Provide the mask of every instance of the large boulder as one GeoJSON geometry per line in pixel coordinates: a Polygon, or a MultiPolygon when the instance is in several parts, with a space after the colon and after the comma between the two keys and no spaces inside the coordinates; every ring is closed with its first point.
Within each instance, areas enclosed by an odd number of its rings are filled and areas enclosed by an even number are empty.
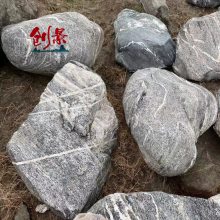
{"type": "MultiPolygon", "coordinates": [[[[0,32],[3,27],[10,24],[14,24],[22,21],[32,19],[37,17],[38,15],[39,6],[37,2],[38,1],[30,0],[0,0],[0,32]]],[[[5,58],[5,56],[3,52],[0,43],[0,65],[4,64],[5,58]]]]}
{"type": "Polygon", "coordinates": [[[38,15],[38,5],[37,1],[31,0],[0,0],[0,29],[4,26],[11,24],[13,24],[26,20],[32,19],[37,17],[38,15]]]}
{"type": "Polygon", "coordinates": [[[69,62],[53,78],[42,95],[39,103],[18,130],[12,137],[7,146],[8,152],[13,163],[25,184],[31,192],[35,196],[57,214],[66,219],[73,219],[75,215],[91,206],[98,197],[101,189],[106,179],[110,166],[110,155],[116,142],[117,121],[114,110],[106,98],[106,87],[100,76],[92,72],[69,62]]]}
{"type": "Polygon", "coordinates": [[[220,1],[218,0],[187,0],[187,2],[200,7],[209,8],[214,8],[220,5],[220,1]]]}
{"type": "Polygon", "coordinates": [[[152,67],[164,68],[173,64],[175,57],[175,44],[172,39],[165,24],[163,23],[157,18],[151,15],[144,13],[139,13],[133,10],[125,9],[118,16],[114,24],[116,35],[115,43],[116,51],[116,58],[117,62],[121,64],[130,71],[133,72],[139,69],[147,68],[152,67]]]}
{"type": "Polygon", "coordinates": [[[86,17],[76,12],[66,12],[46,16],[33,20],[25,21],[15,25],[7,26],[3,29],[1,39],[4,52],[13,65],[20,69],[28,72],[48,75],[56,73],[61,68],[68,62],[77,61],[82,63],[90,67],[94,64],[97,56],[101,49],[103,41],[103,31],[100,26],[86,18],[86,17]]]}
{"type": "Polygon", "coordinates": [[[159,174],[163,176],[176,176],[184,173],[192,167],[195,162],[197,155],[196,143],[198,137],[202,134],[216,121],[217,113],[217,103],[214,95],[203,87],[189,82],[168,71],[154,68],[140,70],[133,74],[127,84],[123,99],[124,108],[127,124],[131,128],[131,132],[140,148],[145,160],[150,167],[159,174]]]}
{"type": "Polygon", "coordinates": [[[220,11],[215,13],[198,18],[194,18],[188,21],[182,28],[178,35],[177,40],[177,49],[176,60],[174,64],[174,70],[176,74],[184,78],[197,81],[200,81],[216,79],[220,79],[220,37],[219,39],[220,31],[219,27],[220,23],[220,11]]]}
{"type": "Polygon", "coordinates": [[[161,192],[140,192],[128,194],[118,193],[110,195],[97,202],[89,211],[90,212],[100,214],[107,218],[109,220],[128,220],[135,219],[146,220],[144,219],[151,220],[161,219],[166,220],[173,220],[200,219],[215,220],[220,218],[220,206],[213,201],[199,198],[186,197],[168,194],[161,192]]]}
{"type": "Polygon", "coordinates": [[[139,1],[143,4],[144,10],[145,8],[146,13],[151,14],[162,19],[163,21],[168,22],[169,14],[169,9],[167,5],[166,0],[141,0],[139,1]]]}

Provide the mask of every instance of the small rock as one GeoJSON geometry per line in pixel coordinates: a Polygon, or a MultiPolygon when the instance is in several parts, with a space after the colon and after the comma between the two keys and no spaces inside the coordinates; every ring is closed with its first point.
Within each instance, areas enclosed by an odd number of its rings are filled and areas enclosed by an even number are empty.
{"type": "Polygon", "coordinates": [[[201,219],[214,220],[220,219],[220,206],[213,202],[209,200],[198,198],[186,197],[168,194],[161,192],[140,192],[128,194],[118,193],[107,196],[96,203],[89,211],[90,212],[103,215],[105,217],[109,220],[123,220],[127,219],[154,220],[156,219],[171,220],[201,219]]]}
{"type": "Polygon", "coordinates": [[[166,0],[140,0],[143,5],[144,9],[145,9],[146,13],[150,14],[162,19],[164,22],[168,22],[169,14],[169,9],[167,5],[166,0]]]}
{"type": "Polygon", "coordinates": [[[218,0],[187,0],[187,2],[200,7],[209,8],[214,8],[220,5],[220,1],[218,0]]]}
{"type": "Polygon", "coordinates": [[[215,13],[198,18],[194,18],[188,21],[182,28],[178,35],[177,40],[177,47],[176,60],[173,67],[176,74],[184,78],[197,81],[200,81],[216,79],[220,79],[220,58],[219,54],[220,44],[220,37],[219,39],[220,31],[219,27],[220,25],[220,11],[215,13]]]}
{"type": "Polygon", "coordinates": [[[101,77],[94,73],[76,65],[77,64],[68,63],[58,72],[47,86],[45,91],[41,96],[39,103],[29,115],[27,119],[14,134],[8,144],[7,149],[13,163],[25,184],[33,195],[57,214],[66,219],[73,219],[75,215],[91,206],[97,199],[104,183],[107,177],[111,162],[111,153],[116,143],[117,119],[114,110],[108,101],[106,95],[106,87],[101,77]]]}
{"type": "Polygon", "coordinates": [[[84,214],[80,214],[76,216],[74,220],[108,220],[105,218],[101,215],[99,215],[91,213],[82,213],[84,214]]]}
{"type": "Polygon", "coordinates": [[[27,208],[25,204],[24,206],[23,202],[19,207],[15,216],[14,220],[30,220],[30,216],[27,208]]]}
{"type": "Polygon", "coordinates": [[[103,36],[103,31],[100,26],[86,18],[86,17],[76,12],[65,12],[46,16],[33,20],[25,21],[15,25],[6,26],[3,30],[1,38],[2,42],[2,47],[8,59],[13,65],[22,70],[33,73],[48,75],[52,75],[69,62],[76,61],[80,62],[90,67],[94,64],[97,56],[101,49],[104,37],[103,36]],[[43,36],[44,32],[45,36],[43,36]]]}
{"type": "Polygon", "coordinates": [[[197,155],[196,143],[199,136],[201,135],[215,123],[217,115],[217,103],[214,95],[203,87],[189,82],[168,71],[154,68],[140,70],[133,74],[127,84],[123,99],[123,103],[127,124],[131,128],[131,132],[139,147],[147,164],[155,171],[162,176],[175,176],[183,174],[194,165],[197,155]]]}
{"type": "Polygon", "coordinates": [[[151,15],[144,13],[139,13],[133,10],[125,9],[118,16],[114,24],[116,35],[115,43],[116,47],[116,58],[117,62],[121,64],[130,71],[133,72],[139,69],[147,68],[152,67],[164,68],[172,65],[174,61],[175,57],[175,44],[172,39],[165,24],[163,23],[157,18],[151,15]]]}
{"type": "Polygon", "coordinates": [[[45,204],[41,204],[37,206],[35,210],[37,213],[41,213],[42,214],[48,211],[49,209],[45,204]]]}

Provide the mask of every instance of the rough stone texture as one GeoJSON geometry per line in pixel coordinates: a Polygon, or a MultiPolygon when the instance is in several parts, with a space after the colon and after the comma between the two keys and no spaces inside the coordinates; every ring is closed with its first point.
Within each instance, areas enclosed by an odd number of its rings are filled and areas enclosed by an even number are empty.
{"type": "Polygon", "coordinates": [[[210,8],[214,8],[220,5],[220,0],[187,0],[187,2],[200,7],[205,7],[206,9],[206,7],[210,8]]]}
{"type": "MultiPolygon", "coordinates": [[[[18,68],[28,72],[48,75],[56,73],[61,68],[68,62],[77,61],[82,63],[90,67],[93,65],[100,50],[103,42],[103,29],[95,23],[89,20],[84,16],[76,12],[66,12],[45,16],[35,20],[25,21],[15,25],[6,26],[3,30],[1,38],[4,52],[12,64],[18,68]],[[44,32],[48,33],[48,27],[51,26],[50,34],[51,44],[53,41],[52,35],[53,36],[56,28],[65,28],[63,34],[67,35],[64,39],[68,42],[65,44],[61,42],[68,52],[58,52],[52,51],[61,49],[59,44],[53,44],[46,49],[53,52],[33,52],[34,48],[33,40],[30,36],[30,34],[35,27],[39,27],[41,34],[44,32]]],[[[46,37],[46,41],[37,47],[37,49],[42,51],[49,41],[46,37]]]]}
{"type": "Polygon", "coordinates": [[[220,89],[217,93],[218,108],[218,112],[219,110],[218,114],[218,118],[214,127],[215,130],[219,137],[220,137],[220,89]]]}
{"type": "Polygon", "coordinates": [[[197,198],[185,197],[158,192],[153,192],[149,193],[145,192],[140,192],[138,193],[127,194],[119,193],[113,194],[106,197],[99,201],[89,210],[90,212],[100,214],[104,216],[109,220],[154,220],[158,219],[169,220],[184,220],[188,219],[215,220],[220,218],[220,206],[213,202],[208,200],[197,198]]]}
{"type": "Polygon", "coordinates": [[[31,0],[0,0],[0,29],[4,26],[11,24],[13,24],[26,20],[32,19],[37,17],[38,15],[38,8],[37,1],[31,0]]]}
{"type": "Polygon", "coordinates": [[[220,206],[220,194],[214,196],[210,198],[209,199],[209,200],[214,202],[218,205],[220,206]]]}
{"type": "Polygon", "coordinates": [[[118,16],[114,24],[115,31],[116,35],[115,43],[116,49],[116,61],[126,67],[129,71],[133,72],[139,69],[150,67],[154,67],[163,68],[172,65],[174,61],[175,57],[175,44],[171,38],[166,26],[157,18],[151,15],[144,13],[139,13],[133,10],[125,9],[118,16]]]}
{"type": "Polygon", "coordinates": [[[166,3],[166,0],[141,0],[139,1],[143,4],[144,10],[145,8],[146,13],[151,14],[162,19],[163,21],[168,22],[169,14],[169,9],[166,3]]]}
{"type": "Polygon", "coordinates": [[[200,137],[196,146],[197,146],[198,154],[196,162],[194,166],[185,174],[179,177],[175,180],[180,184],[181,191],[188,195],[190,195],[209,198],[209,197],[220,193],[220,155],[219,138],[211,128],[210,130],[200,137]]]}
{"type": "Polygon", "coordinates": [[[30,220],[30,216],[27,208],[25,204],[24,206],[23,202],[19,207],[15,216],[14,220],[30,220]]]}
{"type": "Polygon", "coordinates": [[[183,27],[179,33],[177,40],[177,49],[176,60],[174,64],[174,71],[180,76],[187,79],[198,81],[210,80],[215,79],[220,79],[220,37],[219,39],[220,31],[219,27],[220,23],[220,11],[212,14],[198,18],[194,18],[188,21],[183,27]]]}
{"type": "Polygon", "coordinates": [[[196,143],[198,137],[202,134],[216,121],[217,113],[217,103],[215,97],[206,89],[198,85],[189,82],[168,71],[155,68],[150,68],[137,71],[132,75],[126,87],[123,100],[124,109],[127,123],[131,129],[131,132],[140,148],[145,160],[149,166],[159,174],[163,176],[176,176],[185,173],[195,162],[197,154],[196,143]]]}
{"type": "Polygon", "coordinates": [[[112,149],[116,142],[117,121],[114,110],[106,98],[106,87],[100,76],[76,65],[69,63],[62,68],[48,85],[41,97],[39,103],[11,139],[7,146],[8,152],[14,165],[28,188],[40,201],[48,206],[53,211],[57,214],[66,219],[73,219],[75,215],[91,206],[97,198],[102,187],[106,179],[110,166],[110,156],[112,149]]]}
{"type": "Polygon", "coordinates": [[[76,216],[74,220],[108,220],[105,218],[101,215],[99,215],[91,213],[82,213],[84,214],[80,214],[76,216]]]}

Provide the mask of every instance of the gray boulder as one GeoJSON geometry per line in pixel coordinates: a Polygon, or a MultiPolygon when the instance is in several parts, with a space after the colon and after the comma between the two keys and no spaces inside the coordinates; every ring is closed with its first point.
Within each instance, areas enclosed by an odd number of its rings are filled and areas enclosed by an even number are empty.
{"type": "Polygon", "coordinates": [[[18,130],[12,137],[7,146],[7,149],[11,159],[19,174],[31,193],[58,215],[66,219],[73,219],[75,215],[91,206],[98,197],[101,189],[106,179],[110,166],[110,155],[116,142],[117,121],[114,110],[106,98],[106,87],[100,76],[92,72],[82,68],[74,64],[68,63],[56,74],[45,90],[40,99],[39,103],[18,130]]]}
{"type": "Polygon", "coordinates": [[[220,5],[220,0],[187,0],[187,2],[200,7],[209,8],[214,8],[220,5]]]}
{"type": "Polygon", "coordinates": [[[169,220],[184,220],[188,219],[215,220],[220,218],[220,206],[214,202],[205,199],[179,196],[168,194],[161,192],[141,192],[137,193],[133,193],[129,194],[118,193],[110,195],[97,202],[89,211],[90,212],[100,214],[104,216],[109,220],[154,220],[158,219],[169,220]]]}
{"type": "Polygon", "coordinates": [[[37,17],[38,15],[38,6],[37,1],[31,0],[0,0],[0,29],[4,26],[11,24],[13,24],[26,20],[32,19],[37,17]]]}
{"type": "Polygon", "coordinates": [[[117,62],[121,64],[130,71],[133,72],[139,69],[147,68],[152,67],[164,68],[173,64],[175,57],[175,44],[172,39],[164,23],[163,23],[157,18],[151,15],[144,13],[139,13],[133,10],[125,9],[118,16],[114,24],[116,35],[115,43],[116,51],[116,58],[117,62]]]}
{"type": "Polygon", "coordinates": [[[127,84],[123,99],[123,103],[127,124],[131,128],[131,132],[137,143],[142,153],[145,160],[150,167],[159,174],[163,176],[176,176],[184,173],[194,165],[197,154],[196,144],[197,138],[207,130],[216,121],[217,113],[217,103],[214,95],[203,87],[189,82],[168,71],[154,68],[140,70],[133,74],[127,84]]]}
{"type": "Polygon", "coordinates": [[[146,13],[151,14],[162,19],[163,21],[168,22],[169,14],[169,9],[167,5],[166,0],[141,0],[139,1],[143,4],[144,10],[145,8],[146,13]]]}
{"type": "Polygon", "coordinates": [[[177,39],[177,49],[176,60],[174,64],[174,70],[176,74],[184,78],[197,81],[200,81],[216,79],[220,79],[220,37],[219,39],[220,31],[219,27],[220,23],[220,11],[215,13],[198,18],[194,18],[188,21],[183,27],[179,33],[177,39]]]}
{"type": "Polygon", "coordinates": [[[15,25],[6,26],[3,30],[1,38],[4,52],[13,65],[20,69],[28,72],[49,75],[54,74],[68,62],[77,61],[82,63],[90,67],[94,64],[97,56],[101,49],[103,41],[103,31],[100,26],[86,18],[86,17],[76,12],[65,12],[46,16],[33,20],[25,21],[15,25]],[[39,37],[38,41],[34,42],[34,38],[35,36],[39,37]],[[34,28],[39,27],[39,32],[34,28]]]}

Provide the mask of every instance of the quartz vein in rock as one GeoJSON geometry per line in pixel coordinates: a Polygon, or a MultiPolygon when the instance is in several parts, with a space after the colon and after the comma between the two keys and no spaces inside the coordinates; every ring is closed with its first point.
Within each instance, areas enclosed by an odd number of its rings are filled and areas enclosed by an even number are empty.
{"type": "Polygon", "coordinates": [[[151,68],[138,71],[132,75],[126,87],[123,100],[124,109],[127,123],[131,129],[131,132],[140,148],[146,162],[152,169],[161,175],[166,176],[176,176],[184,173],[194,165],[197,154],[196,143],[198,137],[206,131],[209,127],[213,125],[216,120],[217,114],[217,103],[215,97],[206,89],[198,85],[189,82],[168,71],[154,68],[151,68]]]}
{"type": "Polygon", "coordinates": [[[175,57],[175,45],[164,23],[157,18],[151,15],[144,13],[139,13],[133,10],[126,9],[120,12],[114,24],[116,35],[115,43],[116,49],[116,61],[124,66],[130,71],[133,72],[139,69],[150,67],[154,67],[163,68],[172,65],[174,61],[175,57]]]}
{"type": "Polygon", "coordinates": [[[118,193],[107,196],[96,203],[89,211],[93,213],[100,214],[105,217],[109,220],[150,220],[173,220],[200,219],[204,219],[215,220],[220,218],[220,206],[212,201],[207,200],[199,198],[186,197],[168,194],[161,192],[140,192],[128,194],[118,193]]]}
{"type": "Polygon", "coordinates": [[[97,198],[108,173],[110,162],[110,155],[113,147],[116,141],[115,136],[117,128],[117,121],[114,110],[107,100],[105,84],[97,74],[70,63],[64,66],[53,78],[42,95],[39,103],[11,139],[8,144],[7,149],[13,163],[30,191],[40,200],[49,207],[56,213],[66,219],[73,219],[75,215],[82,211],[87,209],[97,198]]]}
{"type": "Polygon", "coordinates": [[[82,63],[90,67],[94,64],[97,56],[101,49],[104,37],[103,36],[103,31],[101,27],[84,16],[76,12],[65,12],[46,16],[33,20],[25,21],[15,25],[7,26],[3,29],[1,39],[4,52],[13,65],[20,69],[28,72],[49,75],[56,73],[60,69],[68,62],[77,61],[82,63]],[[35,27],[39,27],[41,35],[43,32],[47,33],[46,42],[39,41],[40,45],[34,47],[33,38],[29,35],[35,27]],[[52,37],[55,33],[55,28],[63,28],[64,30],[63,34],[68,35],[65,37],[66,43],[61,40],[60,44],[53,42],[54,38],[52,37]],[[50,41],[51,43],[49,47],[45,49],[43,48],[49,43],[48,36],[48,28],[51,27],[49,32],[50,34],[50,41]],[[61,45],[68,51],[66,52],[57,52],[53,50],[59,50],[61,45]],[[34,52],[35,48],[42,52],[34,52]],[[46,52],[47,50],[53,52],[46,52]]]}
{"type": "Polygon", "coordinates": [[[220,79],[220,40],[219,36],[220,32],[220,11],[215,13],[198,18],[194,18],[188,21],[182,28],[177,38],[177,49],[176,60],[174,64],[174,70],[176,74],[184,78],[197,81],[200,81],[216,79],[220,79]]]}

